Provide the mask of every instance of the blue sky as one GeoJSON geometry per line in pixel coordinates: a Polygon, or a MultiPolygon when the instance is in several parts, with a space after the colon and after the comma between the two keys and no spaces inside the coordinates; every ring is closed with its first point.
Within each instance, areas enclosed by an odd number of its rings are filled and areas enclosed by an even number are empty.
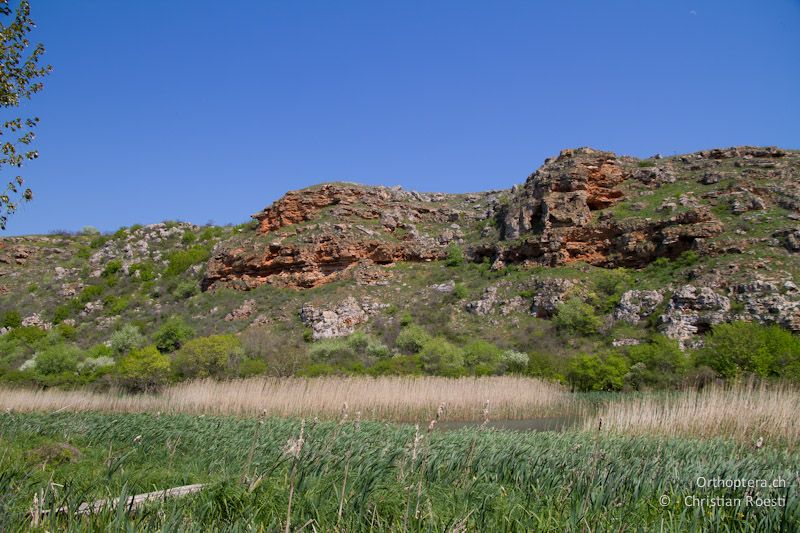
{"type": "Polygon", "coordinates": [[[6,236],[94,225],[103,230],[170,219],[240,223],[287,191],[331,179],[401,186],[418,190],[458,192],[506,187],[521,182],[547,158],[565,147],[590,146],[638,156],[679,153],[739,144],[800,146],[800,2],[634,0],[356,2],[262,1],[170,1],[32,0],[37,33],[55,70],[27,110],[42,117],[36,144],[42,156],[24,170],[36,198],[10,219],[6,236]]]}

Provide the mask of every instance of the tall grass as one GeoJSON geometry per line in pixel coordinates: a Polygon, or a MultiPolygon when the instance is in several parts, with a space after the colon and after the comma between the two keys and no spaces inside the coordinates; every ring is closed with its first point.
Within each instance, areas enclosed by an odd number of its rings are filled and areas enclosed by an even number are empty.
{"type": "Polygon", "coordinates": [[[389,377],[257,378],[224,382],[205,380],[177,384],[156,395],[129,395],[117,393],[95,393],[84,390],[65,391],[52,389],[0,388],[0,409],[18,411],[85,411],[220,414],[243,416],[286,416],[331,419],[337,418],[344,403],[354,412],[360,411],[365,419],[393,421],[427,421],[443,402],[448,420],[480,420],[487,401],[491,404],[491,416],[496,419],[515,419],[542,416],[566,409],[571,397],[560,385],[535,379],[508,376],[452,379],[436,377],[389,377]]]}
{"type": "Polygon", "coordinates": [[[19,531],[30,527],[33,496],[39,493],[38,508],[46,512],[40,531],[217,531],[289,530],[329,531],[799,531],[800,501],[797,496],[798,454],[767,447],[758,450],[729,441],[635,437],[600,432],[516,433],[475,428],[452,432],[426,431],[418,427],[344,419],[332,422],[204,416],[103,413],[0,413],[0,531],[19,531]],[[786,497],[783,507],[749,507],[744,504],[716,507],[686,505],[686,497],[744,497],[745,490],[699,487],[696,479],[784,479],[788,486],[749,491],[759,497],[786,497]],[[201,492],[181,498],[152,503],[132,514],[117,506],[89,516],[52,512],[61,507],[76,508],[82,502],[154,491],[194,483],[207,484],[201,492]],[[55,452],[67,445],[76,449],[68,456],[55,452]]]}
{"type": "Polygon", "coordinates": [[[788,385],[765,385],[741,384],[734,386],[720,386],[708,387],[702,390],[689,390],[674,394],[646,395],[610,402],[600,409],[596,416],[587,417],[585,424],[586,430],[595,430],[600,426],[606,430],[635,435],[659,435],[697,437],[723,437],[754,444],[761,438],[764,445],[770,444],[795,447],[800,437],[800,423],[797,418],[800,411],[800,390],[788,385]]]}

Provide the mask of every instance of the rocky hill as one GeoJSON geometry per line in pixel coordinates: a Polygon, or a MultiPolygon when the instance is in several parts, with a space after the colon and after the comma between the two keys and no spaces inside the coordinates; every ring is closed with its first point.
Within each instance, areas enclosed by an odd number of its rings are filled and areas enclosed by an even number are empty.
{"type": "Polygon", "coordinates": [[[403,323],[411,321],[454,340],[482,337],[507,348],[565,354],[639,343],[656,331],[679,341],[683,348],[702,345],[703,334],[716,324],[739,319],[774,324],[800,332],[800,292],[796,286],[800,262],[800,152],[775,148],[737,147],[676,156],[639,159],[586,148],[564,150],[512,189],[466,194],[425,193],[347,183],[329,183],[289,193],[252,217],[254,222],[232,227],[197,226],[174,222],[124,228],[111,235],[54,233],[50,235],[5,238],[0,241],[0,313],[18,313],[24,324],[49,329],[60,322],[76,329],[75,341],[86,346],[103,341],[124,324],[134,324],[147,336],[168,317],[180,316],[202,334],[262,329],[294,343],[368,330],[391,345],[403,323]],[[569,300],[588,306],[598,319],[597,335],[558,333],[551,320],[569,300]]]}

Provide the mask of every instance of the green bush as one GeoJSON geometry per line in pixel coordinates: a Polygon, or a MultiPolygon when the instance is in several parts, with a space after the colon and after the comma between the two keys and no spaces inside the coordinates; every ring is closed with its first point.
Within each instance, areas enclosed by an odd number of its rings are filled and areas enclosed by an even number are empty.
{"type": "Polygon", "coordinates": [[[583,302],[577,297],[572,297],[565,302],[557,306],[554,318],[554,323],[559,331],[569,334],[591,335],[597,332],[602,323],[600,318],[596,315],[593,307],[583,302]]]}
{"type": "Polygon", "coordinates": [[[120,355],[126,354],[132,350],[140,347],[144,345],[146,340],[137,327],[128,323],[110,336],[110,342],[111,348],[115,354],[120,355]]]}
{"type": "Polygon", "coordinates": [[[250,377],[265,374],[268,369],[267,363],[260,359],[246,359],[240,364],[239,371],[239,377],[250,377]]]}
{"type": "Polygon", "coordinates": [[[0,327],[12,328],[16,328],[21,326],[22,318],[19,312],[15,310],[11,310],[4,313],[2,319],[0,323],[0,327]]]}
{"type": "Polygon", "coordinates": [[[502,353],[501,360],[502,365],[507,372],[512,372],[519,373],[525,371],[529,363],[529,358],[528,354],[514,350],[507,350],[502,353]]]}
{"type": "Polygon", "coordinates": [[[357,362],[367,367],[377,360],[389,358],[392,354],[388,347],[374,337],[361,332],[357,332],[342,338],[323,339],[312,344],[309,349],[309,356],[314,363],[324,363],[343,366],[347,366],[357,362]]]}
{"type": "Polygon", "coordinates": [[[386,375],[419,375],[423,373],[423,366],[419,355],[406,355],[398,354],[389,358],[380,360],[371,366],[367,372],[371,375],[375,376],[386,375]]]}
{"type": "Polygon", "coordinates": [[[625,377],[629,370],[629,363],[618,354],[610,353],[602,357],[596,354],[578,356],[571,361],[567,373],[567,378],[572,387],[581,391],[617,391],[623,389],[625,377]]]}
{"type": "Polygon", "coordinates": [[[79,360],[82,356],[82,352],[77,346],[64,344],[56,344],[36,353],[35,358],[35,369],[37,373],[44,375],[53,375],[76,371],[79,360]]]}
{"type": "Polygon", "coordinates": [[[395,342],[398,349],[407,354],[414,354],[419,352],[425,344],[431,340],[432,336],[419,326],[414,324],[410,324],[402,329],[395,342]]]}
{"type": "Polygon", "coordinates": [[[128,296],[123,295],[121,296],[108,296],[103,300],[104,306],[104,310],[107,314],[116,315],[120,314],[129,307],[130,303],[128,296]]]}
{"type": "Polygon", "coordinates": [[[137,263],[130,266],[129,271],[130,276],[140,281],[145,282],[154,280],[156,276],[154,264],[149,261],[137,263]]]}
{"type": "Polygon", "coordinates": [[[201,263],[209,259],[210,255],[210,249],[205,246],[195,246],[186,250],[174,251],[167,256],[168,264],[164,275],[168,277],[176,276],[184,272],[190,267],[196,264],[201,263]]]}
{"type": "Polygon", "coordinates": [[[502,350],[493,344],[483,340],[475,340],[465,345],[463,351],[464,363],[471,373],[478,375],[490,375],[497,371],[501,361],[502,355],[502,350]]]}
{"type": "Polygon", "coordinates": [[[464,262],[464,256],[463,249],[458,245],[453,243],[448,246],[446,252],[445,265],[449,267],[456,267],[462,265],[464,262]]]}
{"type": "Polygon", "coordinates": [[[611,270],[602,270],[596,273],[593,278],[592,289],[592,303],[598,312],[605,314],[612,311],[620,301],[622,294],[633,286],[634,279],[629,272],[623,268],[618,268],[611,270]]]}
{"type": "Polygon", "coordinates": [[[214,377],[218,378],[236,375],[240,363],[243,358],[244,352],[239,339],[234,335],[227,334],[196,338],[185,342],[175,354],[173,360],[173,368],[178,376],[185,378],[193,378],[214,377]]]}
{"type": "Polygon", "coordinates": [[[186,299],[198,294],[200,290],[197,282],[191,280],[187,280],[179,283],[172,292],[173,296],[179,299],[186,299]]]}
{"type": "Polygon", "coordinates": [[[160,352],[165,353],[170,353],[179,349],[183,343],[194,337],[194,330],[179,317],[173,317],[162,324],[155,334],[153,338],[155,345],[160,352]]]}
{"type": "Polygon", "coordinates": [[[626,385],[636,390],[645,387],[662,388],[679,387],[691,365],[687,355],[682,352],[677,342],[662,335],[655,335],[650,342],[632,346],[627,349],[627,356],[632,364],[630,372],[626,377],[626,385]]]}
{"type": "Polygon", "coordinates": [[[766,326],[755,323],[740,321],[715,325],[705,340],[705,346],[697,353],[696,362],[698,366],[703,365],[708,366],[726,378],[734,378],[742,375],[753,374],[763,377],[786,378],[800,382],[800,337],[776,325],[766,326]]]}
{"type": "Polygon", "coordinates": [[[156,390],[166,382],[169,376],[170,368],[170,362],[168,357],[158,351],[153,345],[133,350],[118,361],[115,369],[115,373],[121,385],[130,391],[151,391],[156,390]]]}
{"type": "Polygon", "coordinates": [[[464,284],[459,282],[455,284],[452,292],[452,296],[457,300],[462,300],[468,296],[468,290],[464,284]]]}
{"type": "Polygon", "coordinates": [[[195,242],[197,238],[195,234],[195,233],[190,230],[186,230],[183,234],[181,240],[181,241],[184,245],[188,245],[193,243],[195,242]]]}
{"type": "Polygon", "coordinates": [[[113,275],[118,273],[122,268],[122,263],[120,259],[115,259],[108,262],[105,267],[101,273],[101,277],[109,277],[113,275]]]}
{"type": "Polygon", "coordinates": [[[464,374],[464,354],[459,348],[452,344],[442,337],[434,337],[425,343],[419,353],[420,359],[422,362],[424,370],[429,373],[453,377],[464,374]]]}

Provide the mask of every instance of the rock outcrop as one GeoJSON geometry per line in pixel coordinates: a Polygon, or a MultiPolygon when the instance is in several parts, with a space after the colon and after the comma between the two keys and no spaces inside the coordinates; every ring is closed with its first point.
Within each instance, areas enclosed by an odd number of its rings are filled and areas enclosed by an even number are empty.
{"type": "Polygon", "coordinates": [[[265,283],[298,288],[311,288],[352,274],[362,284],[382,284],[388,276],[373,269],[371,265],[385,265],[401,261],[431,261],[443,258],[450,243],[459,241],[461,233],[457,221],[475,221],[487,217],[487,198],[491,193],[468,195],[427,194],[405,191],[399,188],[374,187],[346,184],[327,184],[315,188],[290,192],[254,217],[258,222],[257,234],[249,236],[235,246],[218,249],[208,264],[204,289],[219,284],[241,289],[248,289],[265,283]]]}
{"type": "Polygon", "coordinates": [[[306,326],[311,328],[313,340],[331,338],[349,335],[355,331],[356,327],[367,322],[369,318],[388,305],[379,303],[367,298],[360,300],[349,297],[331,308],[323,309],[307,303],[301,308],[300,315],[301,319],[306,326]]]}
{"type": "Polygon", "coordinates": [[[683,348],[697,344],[696,334],[706,332],[714,325],[727,321],[731,307],[729,298],[717,293],[709,287],[698,288],[691,285],[686,285],[677,289],[671,297],[664,313],[660,317],[659,329],[664,335],[678,341],[683,348]]]}
{"type": "Polygon", "coordinates": [[[642,169],[636,170],[629,158],[619,158],[612,153],[583,148],[575,150],[565,150],[555,159],[546,161],[544,166],[528,178],[525,184],[514,196],[504,211],[502,235],[510,244],[499,243],[497,254],[505,262],[530,262],[550,266],[580,261],[603,267],[641,267],[659,257],[675,257],[694,246],[697,240],[712,237],[722,232],[722,225],[707,208],[696,206],[667,219],[655,220],[644,218],[618,220],[613,217],[594,217],[593,213],[611,207],[625,196],[618,187],[632,176],[648,185],[672,182],[672,169],[647,168],[646,178],[642,176],[642,169]]]}

